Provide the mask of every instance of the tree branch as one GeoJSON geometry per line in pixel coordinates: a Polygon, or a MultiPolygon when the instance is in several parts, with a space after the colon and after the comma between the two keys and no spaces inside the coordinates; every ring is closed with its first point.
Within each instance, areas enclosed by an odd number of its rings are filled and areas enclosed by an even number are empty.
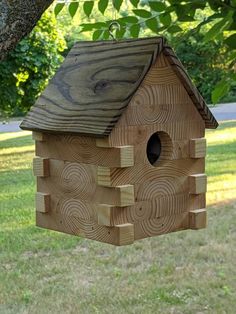
{"type": "Polygon", "coordinates": [[[15,48],[18,42],[31,31],[45,10],[49,7],[53,0],[34,0],[36,1],[28,0],[0,0],[0,61],[4,59],[8,53],[10,51],[15,48]]]}

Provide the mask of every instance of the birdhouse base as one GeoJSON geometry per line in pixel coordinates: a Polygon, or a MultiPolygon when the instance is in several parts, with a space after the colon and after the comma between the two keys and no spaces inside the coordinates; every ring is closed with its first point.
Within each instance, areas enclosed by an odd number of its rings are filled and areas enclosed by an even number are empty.
{"type": "Polygon", "coordinates": [[[77,217],[51,213],[44,214],[46,213],[37,212],[36,217],[36,225],[40,227],[69,234],[83,237],[101,242],[112,244],[117,246],[128,245],[134,243],[134,241],[167,233],[189,229],[200,229],[206,227],[206,209],[200,209],[200,210],[188,212],[178,215],[162,217],[146,221],[142,221],[131,224],[125,224],[113,226],[103,226],[91,221],[83,220],[77,217]]]}

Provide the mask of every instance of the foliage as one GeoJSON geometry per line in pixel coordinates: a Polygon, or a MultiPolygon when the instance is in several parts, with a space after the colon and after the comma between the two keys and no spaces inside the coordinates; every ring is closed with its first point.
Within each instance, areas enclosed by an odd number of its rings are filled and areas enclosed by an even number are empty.
{"type": "MultiPolygon", "coordinates": [[[[93,40],[105,39],[109,38],[108,28],[112,20],[117,21],[120,26],[115,35],[117,39],[129,36],[134,38],[139,37],[142,30],[149,29],[152,33],[159,34],[176,34],[182,32],[184,24],[188,23],[189,29],[194,29],[197,33],[203,28],[207,29],[204,40],[206,42],[222,41],[226,48],[226,61],[230,70],[232,69],[235,63],[236,55],[236,0],[187,0],[183,1],[175,0],[162,0],[158,1],[144,0],[131,0],[127,1],[121,0],[114,1],[102,0],[97,1],[83,1],[82,9],[87,17],[92,16],[96,4],[99,11],[103,16],[107,10],[113,10],[119,14],[118,18],[105,20],[104,22],[93,22],[81,24],[82,32],[91,32],[93,40]],[[210,14],[202,19],[197,19],[198,13],[205,10],[210,10],[210,14]]],[[[236,79],[236,74],[229,70],[229,72],[223,76],[213,92],[212,97],[213,102],[216,102],[229,91],[231,85],[236,79]]],[[[72,1],[68,6],[71,17],[75,16],[76,12],[80,7],[80,1],[72,1]]],[[[65,3],[59,2],[55,7],[55,14],[57,15],[65,3]]]]}
{"type": "Polygon", "coordinates": [[[22,40],[8,56],[6,60],[0,64],[0,111],[2,115],[20,115],[26,112],[35,101],[35,100],[47,84],[48,80],[53,74],[63,59],[60,53],[65,49],[66,45],[63,37],[58,32],[56,28],[56,20],[52,13],[46,12],[36,26],[29,36],[22,40]]]}
{"type": "Polygon", "coordinates": [[[197,87],[208,104],[211,102],[211,93],[214,88],[221,79],[227,69],[224,58],[225,48],[221,41],[215,41],[211,43],[203,40],[204,34],[188,32],[184,34],[179,34],[169,39],[176,52],[193,80],[194,83],[197,87]]]}

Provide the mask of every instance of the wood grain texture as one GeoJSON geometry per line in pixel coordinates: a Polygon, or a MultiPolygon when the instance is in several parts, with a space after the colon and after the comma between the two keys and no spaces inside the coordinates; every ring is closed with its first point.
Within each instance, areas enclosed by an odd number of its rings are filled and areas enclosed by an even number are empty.
{"type": "Polygon", "coordinates": [[[59,135],[47,134],[47,142],[36,142],[36,156],[45,156],[56,159],[61,160],[73,161],[95,165],[115,167],[129,167],[133,166],[134,162],[134,150],[132,146],[124,146],[109,148],[105,148],[97,147],[95,138],[74,135],[59,135]]]}
{"type": "Polygon", "coordinates": [[[109,136],[109,141],[108,142],[111,147],[116,146],[131,145],[135,146],[142,143],[141,142],[145,143],[146,139],[150,137],[154,133],[160,131],[166,132],[171,138],[171,139],[176,141],[181,140],[188,140],[191,138],[204,137],[205,133],[205,127],[203,121],[196,121],[195,116],[193,120],[190,116],[189,119],[184,121],[180,120],[178,121],[174,120],[169,123],[158,123],[128,126],[124,125],[120,125],[120,122],[126,114],[124,114],[121,119],[117,124],[109,136]]]}
{"type": "MultiPolygon", "coordinates": [[[[112,211],[116,209],[116,208],[117,207],[106,204],[98,204],[96,209],[95,216],[97,213],[97,223],[100,225],[110,226],[114,225],[112,219],[112,211]]],[[[93,218],[96,222],[96,217],[91,217],[92,220],[93,218]]],[[[118,209],[119,210],[120,210],[119,206],[118,209]]]]}
{"type": "MultiPolygon", "coordinates": [[[[59,135],[47,135],[47,142],[36,142],[36,155],[46,158],[51,158],[60,160],[84,163],[95,165],[122,168],[131,167],[137,163],[150,164],[147,158],[146,149],[147,143],[151,135],[147,130],[136,140],[135,147],[131,145],[108,148],[103,148],[95,146],[93,138],[67,135],[69,136],[59,135]]],[[[189,140],[172,140],[170,135],[167,132],[157,131],[162,143],[162,153],[159,161],[164,160],[172,160],[185,158],[189,158],[189,140]]],[[[172,134],[174,134],[174,130],[173,128],[172,134]]],[[[185,124],[181,127],[184,128],[185,124]]]]}
{"type": "Polygon", "coordinates": [[[183,214],[167,216],[165,217],[156,218],[151,220],[145,220],[145,221],[134,224],[134,234],[135,240],[143,239],[144,238],[151,237],[163,234],[184,230],[189,228],[189,224],[188,213],[183,213],[183,214]]]}
{"type": "Polygon", "coordinates": [[[151,220],[157,218],[185,213],[191,210],[201,208],[205,206],[205,195],[202,194],[196,197],[192,195],[182,194],[177,195],[161,196],[151,199],[151,200],[136,202],[135,205],[121,208],[114,206],[108,206],[101,205],[95,210],[95,214],[97,212],[98,216],[97,220],[99,224],[110,225],[110,226],[120,224],[127,223],[132,223],[151,220]]]}
{"type": "Polygon", "coordinates": [[[153,37],[134,40],[115,41],[94,42],[82,42],[74,45],[63,64],[21,124],[22,129],[46,131],[61,133],[76,133],[99,137],[109,135],[143,80],[146,86],[159,85],[164,87],[168,84],[176,85],[183,85],[192,102],[204,121],[206,127],[214,128],[218,125],[202,97],[192,83],[181,63],[171,48],[166,45],[162,37],[153,37]],[[158,66],[153,65],[159,57],[158,66]],[[174,69],[176,76],[171,75],[174,69]],[[162,51],[166,57],[160,55],[162,51]],[[170,63],[167,67],[167,58],[170,63]]]}
{"type": "Polygon", "coordinates": [[[36,141],[45,141],[46,139],[46,135],[45,133],[33,131],[32,134],[32,139],[36,141]]]}
{"type": "Polygon", "coordinates": [[[35,157],[33,160],[33,172],[34,176],[44,177],[48,177],[50,174],[50,160],[47,158],[35,157]]]}
{"type": "Polygon", "coordinates": [[[189,177],[189,192],[192,194],[197,194],[206,193],[207,189],[207,176],[204,174],[195,174],[190,176],[189,177]]]}
{"type": "Polygon", "coordinates": [[[204,138],[200,138],[198,139],[190,139],[189,144],[189,154],[191,158],[202,158],[206,156],[206,139],[204,138]]]}
{"type": "Polygon", "coordinates": [[[192,195],[185,192],[173,194],[161,194],[161,190],[159,193],[148,194],[150,198],[140,196],[137,193],[135,204],[128,206],[123,206],[113,197],[106,194],[105,197],[100,199],[100,203],[94,200],[94,197],[86,198],[83,193],[82,196],[78,193],[61,193],[61,188],[48,189],[48,193],[51,193],[51,212],[60,213],[64,215],[74,216],[86,220],[92,220],[96,221],[100,224],[109,225],[114,225],[128,223],[133,223],[137,221],[147,220],[163,216],[172,215],[188,211],[192,209],[205,208],[205,194],[196,195],[192,195]],[[110,203],[117,205],[115,206],[109,205],[109,198],[111,198],[110,203]],[[108,203],[102,203],[103,201],[108,203]]]}
{"type": "Polygon", "coordinates": [[[53,213],[48,213],[47,215],[37,212],[36,215],[36,225],[40,227],[57,231],[73,235],[81,236],[90,239],[119,246],[124,245],[132,244],[134,241],[134,231],[133,227],[129,224],[129,225],[116,226],[112,227],[104,226],[99,225],[93,221],[90,221],[77,218],[78,217],[64,215],[53,213]]]}
{"type": "Polygon", "coordinates": [[[192,82],[188,74],[180,61],[177,57],[172,48],[166,45],[164,46],[163,52],[167,58],[176,74],[186,90],[193,102],[193,103],[202,117],[203,121],[205,121],[205,127],[208,128],[213,128],[213,129],[218,127],[218,124],[216,120],[212,114],[206,103],[202,97],[197,89],[192,82]]]}
{"type": "Polygon", "coordinates": [[[74,168],[68,167],[65,171],[63,176],[57,177],[51,176],[47,178],[37,178],[37,187],[39,192],[50,193],[52,198],[53,198],[55,194],[55,200],[57,200],[64,197],[68,197],[80,199],[82,201],[89,201],[96,204],[107,204],[119,206],[126,206],[134,204],[135,200],[134,191],[134,187],[131,185],[126,185],[110,187],[98,186],[95,182],[91,183],[89,177],[80,177],[77,181],[77,174],[82,172],[69,172],[74,168]]]}
{"type": "Polygon", "coordinates": [[[118,120],[152,64],[163,47],[163,38],[159,37],[148,38],[135,40],[113,41],[89,42],[82,42],[75,44],[66,58],[63,64],[23,121],[21,127],[25,129],[59,132],[60,133],[65,132],[101,136],[108,135],[118,120]]]}
{"type": "Polygon", "coordinates": [[[199,229],[206,228],[207,224],[207,213],[205,209],[198,209],[194,210],[191,210],[189,213],[189,225],[191,229],[199,229]]]}
{"type": "MultiPolygon", "coordinates": [[[[188,176],[193,174],[204,173],[205,163],[203,158],[196,159],[192,159],[171,160],[158,167],[154,167],[149,164],[138,164],[133,167],[125,168],[108,168],[111,174],[110,176],[111,186],[115,187],[129,184],[134,185],[138,183],[144,186],[147,185],[147,190],[154,190],[161,187],[163,184],[163,191],[167,185],[169,191],[176,191],[175,186],[186,186],[186,181],[188,176]],[[149,182],[153,182],[154,186],[150,187],[149,182]],[[159,187],[154,185],[159,183],[159,187]]],[[[73,162],[69,162],[51,159],[50,162],[50,179],[48,178],[38,179],[38,185],[41,189],[45,189],[49,188],[53,190],[54,188],[60,188],[60,193],[80,193],[79,195],[88,191],[95,194],[95,188],[104,190],[104,194],[111,190],[97,185],[97,166],[73,162]]]]}
{"type": "Polygon", "coordinates": [[[201,116],[192,101],[185,88],[172,68],[166,56],[165,57],[162,53],[159,55],[166,59],[166,66],[159,67],[159,58],[158,58],[145,77],[139,88],[132,98],[129,105],[126,110],[126,111],[119,121],[117,126],[128,125],[143,125],[165,123],[170,123],[173,121],[180,121],[183,123],[190,119],[195,119],[197,123],[204,123],[201,116]]]}
{"type": "Polygon", "coordinates": [[[51,207],[51,198],[50,194],[46,193],[37,192],[35,196],[36,210],[37,212],[46,213],[50,211],[51,207]]]}
{"type": "MultiPolygon", "coordinates": [[[[118,226],[102,226],[92,221],[85,221],[76,217],[52,213],[45,215],[38,212],[36,214],[36,222],[37,226],[70,234],[84,237],[106,243],[117,245],[121,245],[132,244],[132,230],[130,225],[124,229],[124,235],[121,236],[122,229],[118,226]]],[[[134,235],[134,240],[139,240],[144,238],[187,229],[189,228],[189,220],[188,213],[184,213],[176,216],[169,216],[153,219],[148,221],[138,222],[133,225],[134,235]]]]}

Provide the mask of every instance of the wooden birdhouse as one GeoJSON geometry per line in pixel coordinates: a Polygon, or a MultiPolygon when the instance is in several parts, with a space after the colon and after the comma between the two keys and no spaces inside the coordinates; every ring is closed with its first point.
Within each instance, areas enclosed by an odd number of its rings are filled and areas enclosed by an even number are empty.
{"type": "Polygon", "coordinates": [[[144,238],[186,229],[200,229],[206,226],[205,196],[207,181],[205,169],[206,141],[204,137],[205,128],[216,128],[218,124],[172,49],[165,42],[161,36],[136,40],[85,42],[76,43],[60,68],[21,124],[21,129],[33,130],[33,137],[36,143],[36,156],[33,162],[33,171],[37,179],[36,208],[36,222],[38,226],[116,245],[125,245],[144,238]]]}

